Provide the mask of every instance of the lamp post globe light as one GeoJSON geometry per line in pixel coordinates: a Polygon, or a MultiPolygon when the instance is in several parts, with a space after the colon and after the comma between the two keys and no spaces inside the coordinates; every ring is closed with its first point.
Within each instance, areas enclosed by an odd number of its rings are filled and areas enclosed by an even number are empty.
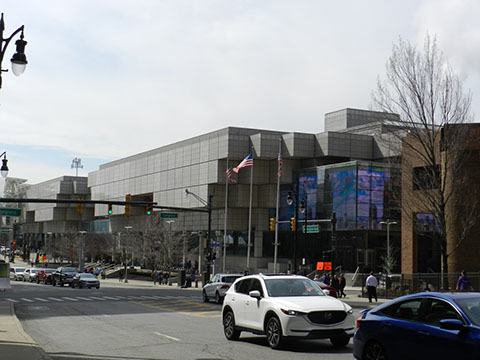
{"type": "Polygon", "coordinates": [[[20,39],[15,42],[16,46],[16,51],[11,59],[12,67],[12,71],[16,76],[20,76],[25,70],[26,66],[28,62],[25,53],[25,47],[27,43],[24,39],[24,27],[23,25],[16,30],[7,38],[3,38],[3,32],[5,28],[4,18],[2,12],[0,20],[0,89],[2,86],[2,81],[1,72],[7,72],[8,70],[2,68],[2,62],[5,55],[6,50],[10,42],[16,34],[21,32],[20,39]]]}
{"type": "Polygon", "coordinates": [[[9,169],[8,168],[7,164],[8,160],[6,158],[6,152],[3,152],[0,156],[1,157],[3,156],[4,158],[2,160],[2,165],[0,171],[3,178],[7,177],[9,169]]]}

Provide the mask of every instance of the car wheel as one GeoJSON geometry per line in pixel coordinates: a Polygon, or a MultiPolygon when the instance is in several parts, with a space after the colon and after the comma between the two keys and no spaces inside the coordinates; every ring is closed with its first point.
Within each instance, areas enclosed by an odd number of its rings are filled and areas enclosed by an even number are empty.
{"type": "Polygon", "coordinates": [[[365,345],[364,353],[362,359],[365,360],[386,360],[387,358],[384,350],[382,346],[377,342],[370,342],[365,345]]]}
{"type": "Polygon", "coordinates": [[[241,332],[240,331],[235,329],[235,324],[234,315],[232,311],[227,311],[229,312],[226,312],[223,318],[224,331],[225,337],[229,340],[237,340],[240,336],[241,332]]]}
{"type": "Polygon", "coordinates": [[[205,302],[209,302],[209,299],[205,291],[206,290],[203,290],[202,297],[203,297],[203,301],[205,302]]]}
{"type": "Polygon", "coordinates": [[[71,289],[72,288],[75,288],[75,286],[73,282],[70,284],[71,289]]]}
{"type": "Polygon", "coordinates": [[[350,341],[350,338],[348,337],[337,337],[335,338],[331,338],[330,340],[333,346],[339,348],[345,347],[350,341]]]}
{"type": "Polygon", "coordinates": [[[221,300],[223,300],[219,293],[220,292],[216,292],[215,299],[217,304],[221,304],[223,301],[221,300]]]}
{"type": "Polygon", "coordinates": [[[100,285],[98,285],[97,284],[96,289],[99,289],[100,287],[100,285]]]}
{"type": "Polygon", "coordinates": [[[273,349],[278,349],[282,346],[283,342],[281,325],[279,320],[276,316],[272,316],[268,321],[266,327],[266,332],[268,345],[273,349]]]}

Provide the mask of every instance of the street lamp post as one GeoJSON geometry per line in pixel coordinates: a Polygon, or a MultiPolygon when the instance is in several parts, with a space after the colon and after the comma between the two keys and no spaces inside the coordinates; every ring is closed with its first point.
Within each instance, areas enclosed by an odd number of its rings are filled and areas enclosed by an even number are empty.
{"type": "MultiPolygon", "coordinates": [[[[172,247],[171,249],[172,243],[172,224],[176,223],[175,222],[175,220],[167,220],[166,222],[169,226],[169,232],[168,251],[169,252],[167,255],[168,257],[169,273],[172,265],[171,261],[172,253],[172,247]]],[[[168,279],[168,283],[169,287],[172,283],[171,282],[171,274],[170,273],[168,279]]],[[[181,284],[182,287],[185,284],[181,284]]]]}
{"type": "Polygon", "coordinates": [[[206,243],[207,252],[206,271],[206,279],[202,279],[207,282],[210,278],[211,270],[211,261],[212,257],[211,244],[211,231],[212,205],[212,201],[213,195],[208,195],[208,201],[203,199],[196,194],[192,192],[185,188],[186,196],[191,195],[193,196],[204,205],[207,207],[208,217],[208,225],[206,243]]]}
{"type": "Polygon", "coordinates": [[[390,238],[390,233],[389,231],[390,225],[394,225],[398,223],[396,222],[388,219],[385,221],[381,221],[380,224],[388,225],[387,226],[387,253],[386,260],[387,270],[389,274],[391,270],[391,257],[390,238]]]}
{"type": "Polygon", "coordinates": [[[294,204],[294,217],[295,221],[294,236],[293,257],[293,271],[295,275],[297,271],[297,252],[296,254],[297,246],[297,234],[298,206],[298,192],[295,190],[293,190],[288,192],[287,199],[287,203],[289,206],[293,204],[294,204]],[[292,192],[294,196],[293,198],[292,196],[292,192]]]}
{"type": "Polygon", "coordinates": [[[125,270],[124,283],[128,283],[128,273],[127,258],[129,243],[130,230],[132,229],[132,226],[125,226],[126,231],[127,229],[127,234],[125,250],[125,259],[124,268],[125,270]]]}
{"type": "Polygon", "coordinates": [[[0,89],[2,86],[2,80],[1,73],[9,71],[1,68],[1,65],[7,48],[10,42],[17,33],[21,32],[20,39],[15,42],[16,46],[16,52],[11,59],[12,65],[12,71],[16,76],[20,76],[25,70],[27,63],[25,52],[25,47],[27,43],[24,39],[24,27],[23,25],[13,32],[10,37],[6,38],[3,37],[3,32],[5,28],[4,18],[2,12],[0,20],[0,89]]]}
{"type": "Polygon", "coordinates": [[[79,272],[82,273],[84,272],[85,266],[85,261],[84,263],[85,258],[84,254],[85,242],[85,234],[88,232],[84,231],[79,231],[79,233],[81,236],[80,242],[81,240],[79,255],[79,272]]]}

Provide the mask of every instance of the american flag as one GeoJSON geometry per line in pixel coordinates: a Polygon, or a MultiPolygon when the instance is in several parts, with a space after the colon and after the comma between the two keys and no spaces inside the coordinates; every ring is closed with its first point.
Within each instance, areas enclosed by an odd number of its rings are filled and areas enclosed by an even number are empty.
{"type": "Polygon", "coordinates": [[[236,180],[232,178],[232,171],[227,164],[227,168],[226,172],[228,179],[229,182],[233,184],[234,184],[238,182],[236,180]]]}
{"type": "Polygon", "coordinates": [[[250,153],[246,158],[242,160],[242,161],[237,167],[233,168],[234,173],[238,173],[241,168],[249,167],[253,167],[253,160],[252,153],[250,153]]]}
{"type": "Polygon", "coordinates": [[[279,178],[282,177],[283,160],[282,159],[281,153],[279,153],[278,156],[277,160],[278,162],[278,176],[279,178]]]}

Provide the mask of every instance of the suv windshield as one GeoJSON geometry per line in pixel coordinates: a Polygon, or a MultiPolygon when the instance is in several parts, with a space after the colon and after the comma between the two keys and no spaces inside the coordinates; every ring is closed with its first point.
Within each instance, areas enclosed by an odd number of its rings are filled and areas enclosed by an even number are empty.
{"type": "Polygon", "coordinates": [[[325,296],[324,292],[323,292],[319,286],[309,279],[304,279],[302,278],[298,279],[291,278],[293,279],[266,279],[265,282],[269,296],[274,297],[281,297],[304,296],[325,296]]]}
{"type": "Polygon", "coordinates": [[[75,272],[75,273],[77,272],[75,268],[63,268],[63,272],[67,273],[68,272],[75,272]]]}

